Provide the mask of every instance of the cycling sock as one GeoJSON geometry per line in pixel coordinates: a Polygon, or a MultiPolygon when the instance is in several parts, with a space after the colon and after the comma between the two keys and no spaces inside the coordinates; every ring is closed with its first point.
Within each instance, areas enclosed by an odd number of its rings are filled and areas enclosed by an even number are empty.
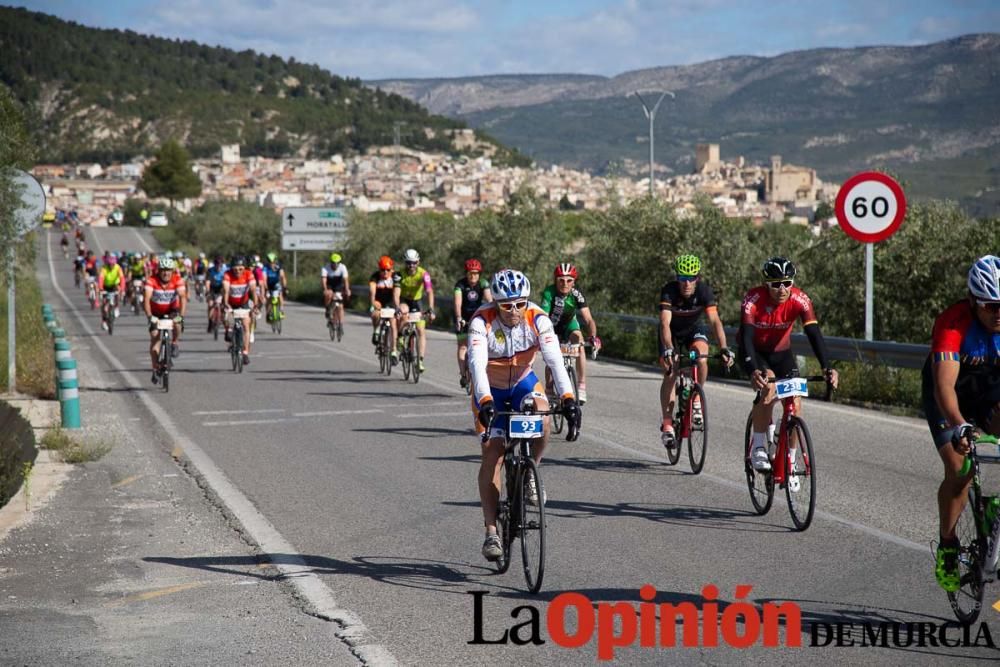
{"type": "Polygon", "coordinates": [[[753,432],[752,437],[751,444],[752,442],[752,448],[763,448],[765,445],[765,433],[761,432],[753,432]]]}
{"type": "Polygon", "coordinates": [[[672,418],[668,417],[663,419],[662,422],[661,430],[664,430],[668,428],[673,429],[673,422],[672,418]]]}
{"type": "Polygon", "coordinates": [[[770,424],[768,427],[767,436],[767,442],[774,442],[775,432],[776,428],[774,424],[770,424]]]}
{"type": "Polygon", "coordinates": [[[939,548],[956,548],[960,547],[960,543],[957,537],[952,538],[948,538],[940,537],[939,548]]]}

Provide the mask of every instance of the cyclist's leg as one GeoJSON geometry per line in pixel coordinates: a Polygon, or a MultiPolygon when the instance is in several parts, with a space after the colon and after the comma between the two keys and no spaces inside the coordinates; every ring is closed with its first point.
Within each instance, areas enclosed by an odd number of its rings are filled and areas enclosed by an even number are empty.
{"type": "Polygon", "coordinates": [[[420,359],[423,359],[426,353],[426,331],[425,333],[426,324],[426,320],[422,320],[416,325],[419,347],[418,345],[420,359]]]}
{"type": "Polygon", "coordinates": [[[667,372],[665,362],[661,356],[658,363],[663,371],[663,378],[661,382],[660,391],[661,417],[663,427],[672,426],[673,414],[675,399],[675,387],[677,376],[676,372],[667,372]]]}
{"type": "Polygon", "coordinates": [[[497,533],[496,524],[497,505],[499,500],[501,465],[504,449],[504,438],[490,438],[486,443],[481,445],[481,462],[478,474],[478,485],[485,526],[487,534],[493,534],[497,533]]]}
{"type": "MultiPolygon", "coordinates": [[[[533,400],[535,411],[545,411],[549,409],[549,403],[541,383],[533,371],[524,378],[508,391],[511,405],[514,409],[519,409],[524,399],[530,396],[533,400]]],[[[543,437],[532,441],[532,458],[540,465],[547,443],[550,430],[550,418],[544,418],[544,424],[543,437]]]]}
{"type": "MultiPolygon", "coordinates": [[[[583,348],[578,348],[575,361],[578,383],[578,388],[586,389],[586,355],[583,348]]],[[[568,327],[568,342],[575,344],[582,344],[584,341],[583,333],[577,323],[576,328],[568,327]]],[[[571,323],[571,325],[575,323],[574,319],[571,323]]]]}
{"type": "MultiPolygon", "coordinates": [[[[689,342],[688,347],[699,355],[707,355],[709,351],[709,345],[707,332],[703,324],[699,324],[689,342]]],[[[708,377],[708,358],[699,358],[697,361],[698,379],[700,384],[704,386],[708,377]]]]}
{"type": "Polygon", "coordinates": [[[252,318],[248,316],[242,318],[243,325],[245,334],[243,338],[243,353],[249,356],[251,344],[250,341],[251,336],[249,335],[252,330],[251,328],[252,324],[252,318]]]}
{"type": "Polygon", "coordinates": [[[402,349],[403,341],[397,338],[397,332],[403,330],[400,328],[405,325],[407,316],[410,311],[409,303],[405,300],[401,300],[399,309],[398,309],[394,323],[393,339],[394,343],[393,348],[402,349]]]}
{"type": "Polygon", "coordinates": [[[460,376],[465,376],[465,366],[468,347],[467,342],[467,333],[457,333],[457,348],[456,357],[460,376]]]}
{"type": "Polygon", "coordinates": [[[149,349],[151,360],[151,366],[153,371],[158,370],[158,362],[160,343],[159,331],[154,326],[150,326],[149,330],[150,340],[150,345],[149,349]]]}

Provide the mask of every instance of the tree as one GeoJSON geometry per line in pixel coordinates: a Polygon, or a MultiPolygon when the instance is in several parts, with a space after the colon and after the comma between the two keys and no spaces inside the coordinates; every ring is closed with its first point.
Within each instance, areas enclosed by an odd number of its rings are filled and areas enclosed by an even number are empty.
{"type": "MultiPolygon", "coordinates": [[[[28,169],[34,162],[34,147],[31,143],[23,112],[8,88],[0,85],[0,248],[10,247],[14,240],[14,212],[21,207],[21,194],[10,179],[14,169],[28,169]]],[[[0,253],[0,266],[5,266],[7,253],[0,253]]]]}
{"type": "Polygon", "coordinates": [[[144,171],[138,185],[151,198],[168,197],[172,209],[175,200],[196,197],[201,194],[201,182],[191,168],[189,155],[185,149],[174,140],[169,140],[161,146],[154,161],[144,171]]]}

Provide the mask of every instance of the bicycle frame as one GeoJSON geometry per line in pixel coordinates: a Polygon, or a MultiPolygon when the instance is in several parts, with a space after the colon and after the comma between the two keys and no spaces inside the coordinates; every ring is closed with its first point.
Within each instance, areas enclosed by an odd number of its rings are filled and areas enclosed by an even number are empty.
{"type": "MultiPolygon", "coordinates": [[[[774,482],[780,486],[786,483],[787,472],[786,466],[788,451],[790,447],[789,436],[791,419],[797,417],[795,405],[795,397],[782,398],[782,417],[777,430],[777,439],[773,463],[772,472],[774,482]]],[[[809,376],[804,379],[808,382],[828,381],[825,376],[809,376]]],[[[762,397],[759,392],[753,403],[758,404],[762,397]]],[[[776,382],[776,378],[772,378],[768,380],[771,385],[776,382]]],[[[807,468],[811,466],[811,461],[805,460],[807,468]]]]}
{"type": "Polygon", "coordinates": [[[685,388],[689,390],[695,385],[701,385],[698,369],[698,359],[709,358],[710,355],[697,354],[693,352],[683,357],[689,359],[689,365],[681,366],[679,361],[676,371],[677,377],[675,381],[675,408],[678,401],[684,400],[684,406],[680,428],[677,433],[678,441],[690,437],[692,429],[693,401],[690,396],[685,400],[684,395],[685,388]],[[688,383],[691,385],[686,387],[688,383]]]}

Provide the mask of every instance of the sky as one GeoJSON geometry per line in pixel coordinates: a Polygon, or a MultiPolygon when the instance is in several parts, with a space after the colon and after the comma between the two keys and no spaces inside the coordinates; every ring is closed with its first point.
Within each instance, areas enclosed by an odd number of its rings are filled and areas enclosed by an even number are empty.
{"type": "Polygon", "coordinates": [[[534,73],[575,73],[613,76],[627,71],[660,66],[689,64],[735,55],[770,56],[801,49],[874,45],[920,45],[969,33],[1000,32],[1000,0],[987,0],[346,0],[15,0],[4,4],[24,7],[92,27],[129,29],[145,34],[184,39],[241,50],[250,49],[321,66],[338,75],[372,80],[396,78],[429,78],[534,73]]]}

